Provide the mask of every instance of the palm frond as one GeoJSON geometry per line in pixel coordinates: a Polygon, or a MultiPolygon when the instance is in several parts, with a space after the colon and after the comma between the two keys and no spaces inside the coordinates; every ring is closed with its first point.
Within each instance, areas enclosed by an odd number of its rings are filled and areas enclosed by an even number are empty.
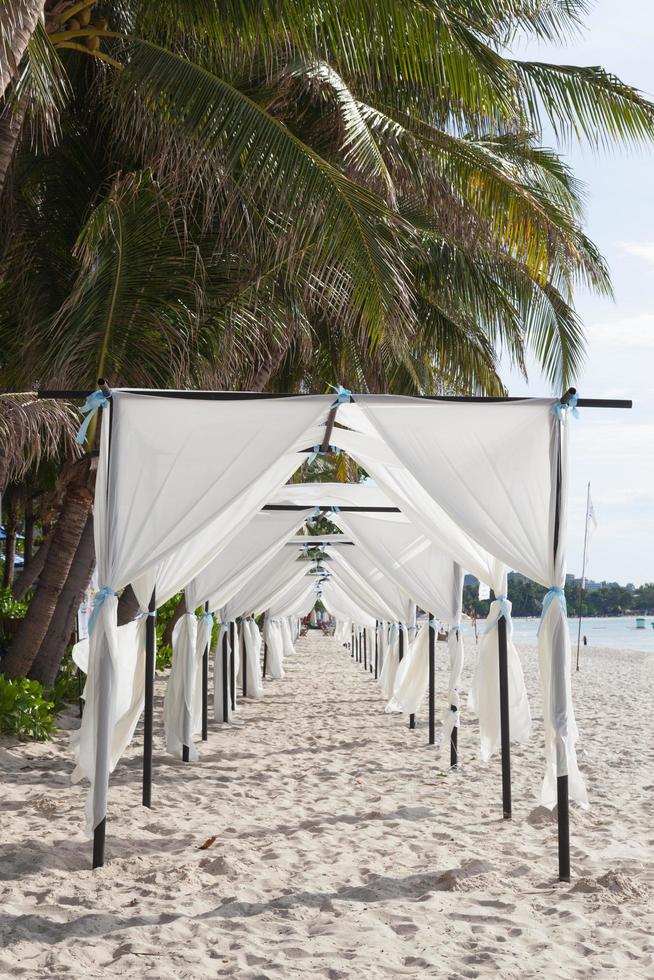
{"type": "Polygon", "coordinates": [[[36,469],[43,461],[57,461],[81,455],[81,450],[74,440],[80,423],[78,411],[70,404],[49,399],[40,399],[32,392],[12,394],[0,394],[0,492],[10,483],[22,480],[30,470],[36,469]]]}

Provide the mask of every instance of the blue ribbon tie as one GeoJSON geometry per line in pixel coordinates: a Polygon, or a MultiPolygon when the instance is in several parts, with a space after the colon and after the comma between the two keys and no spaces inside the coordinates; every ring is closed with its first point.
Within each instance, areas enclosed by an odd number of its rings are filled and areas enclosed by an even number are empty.
{"type": "Polygon", "coordinates": [[[511,611],[509,605],[507,596],[502,594],[495,597],[494,601],[499,604],[499,608],[492,619],[488,619],[485,626],[484,633],[489,632],[495,625],[502,615],[505,619],[509,633],[512,631],[513,627],[511,616],[511,611]]]}
{"type": "Polygon", "coordinates": [[[336,386],[330,384],[329,387],[333,389],[337,394],[336,404],[343,404],[341,403],[349,402],[352,396],[352,392],[345,388],[340,385],[336,386]]]}
{"type": "Polygon", "coordinates": [[[540,623],[537,632],[537,636],[539,636],[543,624],[544,618],[553,601],[557,598],[560,603],[564,615],[567,619],[567,604],[564,589],[559,587],[551,587],[546,594],[543,600],[543,604],[540,623]]]}
{"type": "Polygon", "coordinates": [[[103,393],[101,389],[98,389],[87,397],[85,403],[80,407],[79,411],[86,416],[81,425],[76,436],[76,444],[83,445],[85,441],[87,432],[92,419],[96,414],[99,408],[105,408],[109,403],[108,399],[103,393]]]}
{"type": "Polygon", "coordinates": [[[563,421],[565,411],[570,411],[574,418],[579,418],[579,412],[577,408],[578,395],[576,393],[566,402],[558,402],[553,405],[553,412],[559,421],[563,421]]]}
{"type": "Polygon", "coordinates": [[[93,601],[93,606],[91,615],[88,624],[88,629],[89,635],[92,633],[100,610],[105,601],[111,596],[115,596],[116,594],[111,588],[103,588],[95,594],[93,601]]]}

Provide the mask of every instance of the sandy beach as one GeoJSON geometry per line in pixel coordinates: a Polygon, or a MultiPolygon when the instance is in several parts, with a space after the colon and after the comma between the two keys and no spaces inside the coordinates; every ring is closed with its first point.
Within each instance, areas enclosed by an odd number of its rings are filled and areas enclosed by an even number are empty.
{"type": "MultiPolygon", "coordinates": [[[[266,700],[241,703],[237,723],[225,729],[212,724],[198,764],[188,766],[164,755],[161,721],[164,681],[157,681],[157,734],[152,811],[140,806],[140,732],[111,779],[106,867],[90,871],[90,845],[81,838],[84,786],[70,786],[71,759],[64,730],[49,744],[1,742],[0,901],[0,975],[15,977],[136,977],[177,980],[202,977],[275,978],[479,977],[526,978],[653,977],[654,971],[654,744],[650,719],[654,658],[634,652],[586,649],[573,685],[581,734],[580,763],[588,784],[591,810],[572,812],[572,883],[556,883],[556,818],[536,805],[543,768],[536,654],[530,647],[521,650],[535,722],[531,744],[513,751],[514,820],[502,821],[499,759],[484,767],[478,759],[478,729],[465,710],[460,735],[461,770],[447,773],[445,753],[426,745],[426,711],[411,732],[402,716],[385,714],[379,688],[334,640],[312,634],[299,642],[284,681],[266,683],[266,700]]],[[[437,644],[438,690],[444,705],[446,646],[437,644]]],[[[475,647],[468,645],[464,689],[469,686],[475,659],[475,647]]],[[[74,711],[62,723],[75,724],[74,711]]]]}

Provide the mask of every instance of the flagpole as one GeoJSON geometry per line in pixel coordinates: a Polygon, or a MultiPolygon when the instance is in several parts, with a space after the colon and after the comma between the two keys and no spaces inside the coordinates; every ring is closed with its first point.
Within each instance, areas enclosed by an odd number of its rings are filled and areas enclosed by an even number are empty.
{"type": "Polygon", "coordinates": [[[590,480],[587,487],[587,502],[585,524],[584,544],[582,566],[582,574],[580,582],[579,597],[579,609],[578,632],[577,650],[576,659],[576,671],[579,672],[580,639],[581,635],[582,615],[582,605],[583,593],[585,585],[585,576],[589,519],[590,503],[590,480]]]}

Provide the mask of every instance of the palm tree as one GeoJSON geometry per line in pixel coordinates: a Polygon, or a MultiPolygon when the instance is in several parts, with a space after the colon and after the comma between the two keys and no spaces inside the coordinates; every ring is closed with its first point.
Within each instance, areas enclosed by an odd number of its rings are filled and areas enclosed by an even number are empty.
{"type": "MultiPolygon", "coordinates": [[[[581,189],[558,156],[540,145],[544,118],[562,135],[575,135],[594,144],[649,140],[654,130],[653,107],[637,92],[602,70],[520,62],[504,53],[518,30],[558,39],[575,26],[586,5],[581,0],[536,7],[528,0],[264,0],[254,4],[200,0],[127,0],[114,4],[46,3],[46,24],[34,32],[16,84],[28,120],[50,139],[48,153],[35,154],[24,130],[3,199],[7,245],[0,266],[0,370],[5,384],[31,386],[35,379],[82,388],[104,373],[116,384],[315,389],[336,378],[360,390],[502,392],[496,357],[503,348],[519,367],[531,349],[555,385],[567,385],[584,357],[583,332],[572,305],[578,283],[607,293],[611,286],[601,257],[582,231],[581,189]]],[[[85,461],[74,470],[56,530],[61,535],[11,655],[20,671],[43,645],[88,522],[93,478],[85,461]]]]}

